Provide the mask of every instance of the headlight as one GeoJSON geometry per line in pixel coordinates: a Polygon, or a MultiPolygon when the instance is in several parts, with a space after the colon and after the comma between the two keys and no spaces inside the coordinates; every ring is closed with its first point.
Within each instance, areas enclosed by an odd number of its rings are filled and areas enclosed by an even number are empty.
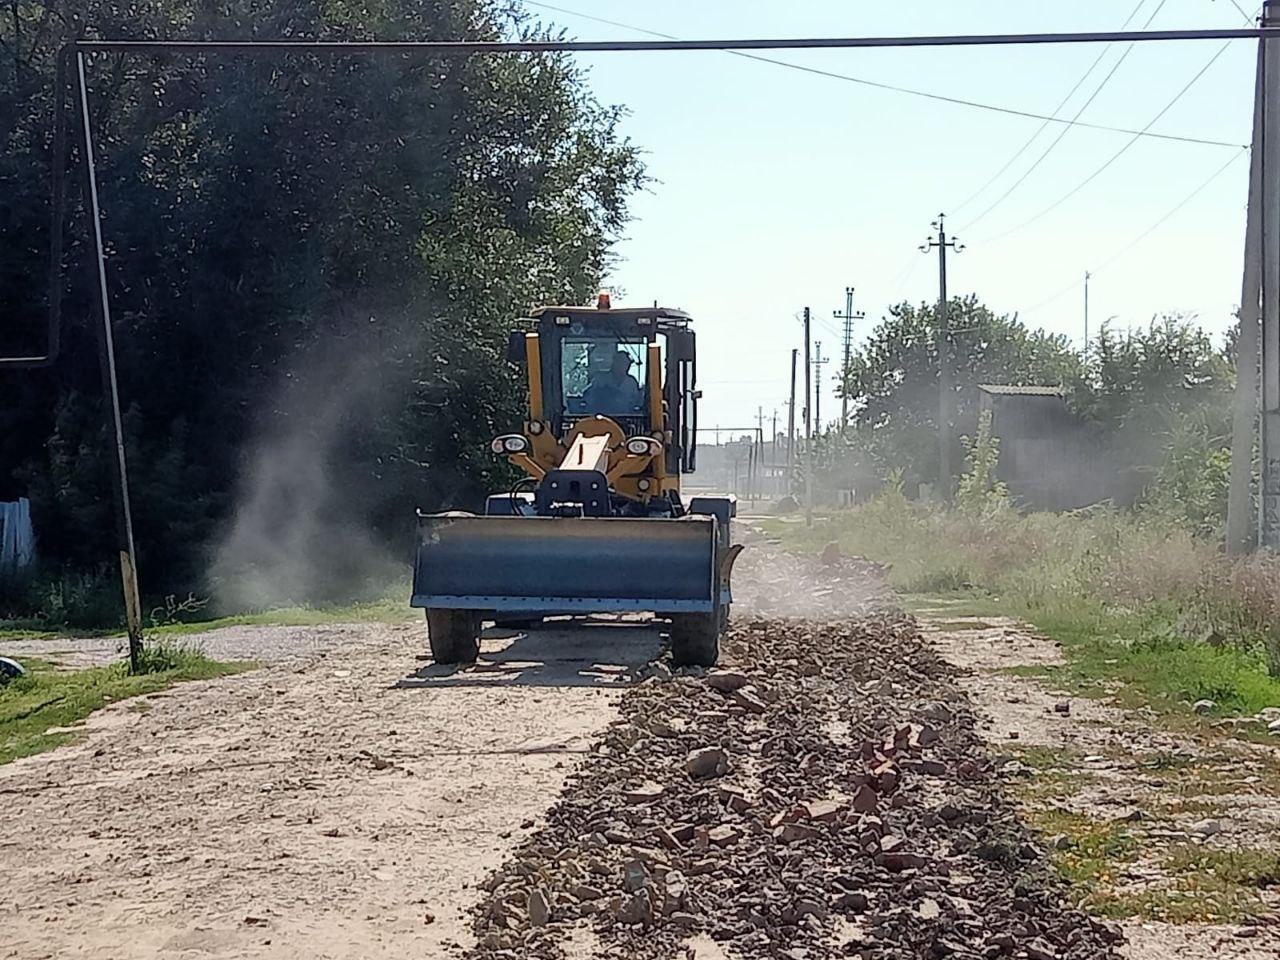
{"type": "Polygon", "coordinates": [[[527,438],[519,434],[499,436],[492,441],[491,448],[495,454],[502,454],[513,455],[527,452],[529,445],[527,438]]]}
{"type": "Polygon", "coordinates": [[[628,453],[639,456],[646,455],[656,455],[660,449],[660,445],[653,439],[646,437],[635,437],[627,442],[626,447],[628,453]]]}

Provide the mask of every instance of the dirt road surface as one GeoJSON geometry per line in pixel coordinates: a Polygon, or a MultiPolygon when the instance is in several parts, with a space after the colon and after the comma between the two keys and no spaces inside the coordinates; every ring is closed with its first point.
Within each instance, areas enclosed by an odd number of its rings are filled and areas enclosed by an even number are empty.
{"type": "Polygon", "coordinates": [[[474,887],[543,815],[592,740],[616,714],[624,673],[656,655],[660,642],[653,630],[611,626],[486,640],[480,668],[456,673],[423,660],[425,628],[416,623],[402,627],[256,628],[207,637],[205,647],[221,655],[267,658],[263,669],[223,680],[191,684],[94,714],[82,742],[0,768],[0,876],[4,877],[2,957],[296,957],[437,956],[454,940],[469,941],[462,912],[475,898],[474,887]]]}
{"type": "MultiPolygon", "coordinates": [[[[739,564],[735,626],[726,642],[724,672],[671,671],[658,660],[662,637],[652,625],[618,622],[486,636],[477,668],[455,671],[428,662],[422,625],[232,629],[201,638],[212,656],[258,659],[262,669],[219,681],[188,684],[95,713],[78,743],[0,768],[0,876],[5,877],[0,957],[220,958],[239,957],[673,958],[1016,957],[1031,960],[1099,960],[1115,956],[1116,932],[1070,908],[1035,838],[1023,828],[979,736],[977,717],[956,673],[922,637],[915,622],[884,605],[875,567],[846,559],[825,566],[773,553],[757,542],[739,564]]],[[[34,645],[79,663],[112,655],[109,641],[34,645]]]]}

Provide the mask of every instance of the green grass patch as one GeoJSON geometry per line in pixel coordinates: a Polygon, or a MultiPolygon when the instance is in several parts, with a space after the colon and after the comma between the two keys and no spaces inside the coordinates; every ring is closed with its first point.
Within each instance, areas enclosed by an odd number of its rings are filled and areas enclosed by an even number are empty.
{"type": "Polygon", "coordinates": [[[125,663],[72,671],[61,670],[48,661],[26,658],[22,660],[29,673],[0,687],[0,764],[48,750],[72,739],[76,732],[63,729],[77,724],[94,711],[110,703],[157,692],[179,682],[225,676],[251,668],[252,664],[215,662],[190,649],[174,644],[150,645],[144,659],[145,672],[131,676],[125,663]]]}

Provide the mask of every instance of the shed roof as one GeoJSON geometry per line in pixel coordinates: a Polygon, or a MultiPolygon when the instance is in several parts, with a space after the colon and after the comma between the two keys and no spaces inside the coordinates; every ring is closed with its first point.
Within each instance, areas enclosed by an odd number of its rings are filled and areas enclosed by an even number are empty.
{"type": "Polygon", "coordinates": [[[977,389],[990,394],[1000,396],[1055,397],[1065,397],[1065,389],[1060,386],[980,384],[977,389]]]}

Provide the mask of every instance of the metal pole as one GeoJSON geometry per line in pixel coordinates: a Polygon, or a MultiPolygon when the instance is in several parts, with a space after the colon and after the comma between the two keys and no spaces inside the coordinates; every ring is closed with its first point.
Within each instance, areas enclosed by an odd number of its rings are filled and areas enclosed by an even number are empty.
{"type": "Polygon", "coordinates": [[[1243,273],[1237,344],[1237,382],[1235,390],[1226,540],[1227,551],[1232,554],[1246,553],[1256,545],[1258,529],[1251,522],[1254,443],[1258,424],[1258,358],[1261,284],[1261,220],[1263,149],[1264,54],[1260,41],[1257,62],[1257,72],[1243,273]]]}
{"type": "Polygon", "coordinates": [[[822,421],[820,412],[821,394],[821,367],[824,362],[822,358],[821,347],[821,341],[815,343],[814,372],[814,426],[815,434],[820,436],[822,432],[822,421]]]}
{"type": "MultiPolygon", "coordinates": [[[[1280,44],[1269,39],[1264,41],[1264,71],[1261,229],[1263,258],[1261,344],[1262,369],[1261,464],[1260,545],[1269,549],[1280,549],[1280,44]]],[[[1280,2],[1269,0],[1264,6],[1263,25],[1274,26],[1280,22],[1280,2]]]]}
{"type": "Polygon", "coordinates": [[[840,429],[842,433],[847,429],[848,414],[848,400],[846,379],[850,365],[851,355],[853,321],[865,319],[865,312],[854,312],[853,307],[855,287],[846,287],[846,305],[844,313],[834,312],[834,318],[843,320],[843,364],[840,375],[841,391],[841,420],[840,429]]]}
{"type": "Polygon", "coordinates": [[[788,495],[793,494],[793,479],[796,433],[796,398],[798,349],[793,348],[791,352],[790,385],[790,399],[788,413],[788,430],[786,491],[788,495]]]}
{"type": "Polygon", "coordinates": [[[812,434],[812,415],[811,348],[811,324],[810,307],[804,307],[804,350],[805,372],[805,401],[804,406],[805,438],[807,442],[812,434]]]}
{"type": "Polygon", "coordinates": [[[91,224],[91,236],[97,273],[101,373],[108,416],[108,425],[114,446],[115,460],[112,474],[117,513],[117,532],[131,671],[137,672],[141,669],[142,637],[136,558],[127,473],[125,447],[114,350],[114,342],[107,279],[90,112],[88,101],[84,53],[76,53],[82,141],[91,224]]]}

